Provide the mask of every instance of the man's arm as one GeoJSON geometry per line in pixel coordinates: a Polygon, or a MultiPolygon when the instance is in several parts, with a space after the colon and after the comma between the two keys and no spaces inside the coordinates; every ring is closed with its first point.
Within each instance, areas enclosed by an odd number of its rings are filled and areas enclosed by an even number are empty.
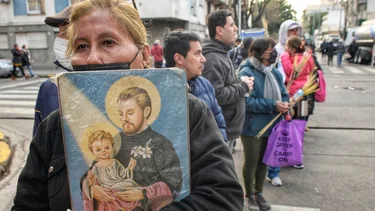
{"type": "MultiPolygon", "coordinates": [[[[241,82],[228,85],[225,84],[226,78],[232,73],[227,70],[223,70],[223,67],[220,62],[211,63],[207,62],[207,66],[205,63],[204,71],[202,76],[209,80],[215,89],[217,99],[220,106],[228,105],[238,101],[242,98],[244,98],[245,93],[249,92],[249,87],[245,82],[241,82]]],[[[211,60],[212,61],[216,61],[212,56],[208,54],[206,57],[207,61],[211,60]]],[[[229,63],[229,58],[228,61],[229,63]]]]}
{"type": "Polygon", "coordinates": [[[233,159],[216,125],[215,121],[211,112],[206,105],[193,96],[189,94],[190,126],[191,183],[191,193],[185,198],[180,201],[176,201],[162,209],[162,211],[195,211],[199,210],[232,211],[241,211],[243,208],[244,197],[242,188],[238,181],[234,166],[233,159]]]}

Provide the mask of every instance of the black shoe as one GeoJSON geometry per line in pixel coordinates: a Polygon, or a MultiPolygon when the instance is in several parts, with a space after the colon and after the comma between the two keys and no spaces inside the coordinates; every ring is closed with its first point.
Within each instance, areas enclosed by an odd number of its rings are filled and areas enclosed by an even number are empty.
{"type": "Polygon", "coordinates": [[[266,199],[261,195],[255,195],[255,199],[258,204],[260,210],[263,211],[267,211],[271,209],[271,206],[267,200],[266,202],[266,199]]]}
{"type": "Polygon", "coordinates": [[[256,201],[254,196],[249,197],[251,198],[247,198],[246,196],[245,201],[245,207],[244,205],[245,209],[243,210],[248,211],[260,211],[258,204],[256,201]]]}

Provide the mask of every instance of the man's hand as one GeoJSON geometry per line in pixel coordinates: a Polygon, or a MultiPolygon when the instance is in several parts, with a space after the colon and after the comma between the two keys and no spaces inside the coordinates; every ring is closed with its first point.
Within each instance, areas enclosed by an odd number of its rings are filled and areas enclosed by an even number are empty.
{"type": "Polygon", "coordinates": [[[126,187],[124,192],[118,192],[114,194],[122,200],[128,202],[132,201],[136,201],[144,199],[144,196],[142,190],[139,188],[130,187],[126,187]]]}
{"type": "Polygon", "coordinates": [[[284,103],[280,101],[276,101],[276,111],[283,113],[287,112],[290,106],[289,103],[284,103]]]}
{"type": "Polygon", "coordinates": [[[112,197],[105,192],[100,186],[96,185],[94,185],[93,191],[93,195],[94,199],[95,199],[101,202],[106,202],[113,201],[116,199],[112,197]]]}

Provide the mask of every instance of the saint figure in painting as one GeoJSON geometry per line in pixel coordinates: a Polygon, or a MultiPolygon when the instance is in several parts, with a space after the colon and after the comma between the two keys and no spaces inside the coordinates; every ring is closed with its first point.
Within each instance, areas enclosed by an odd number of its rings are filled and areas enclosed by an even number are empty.
{"type": "MultiPolygon", "coordinates": [[[[148,93],[145,89],[138,87],[132,87],[124,90],[120,93],[117,99],[117,107],[123,131],[116,136],[114,140],[121,140],[121,146],[115,157],[122,165],[127,166],[132,163],[132,159],[137,160],[133,170],[133,179],[137,186],[128,186],[124,188],[124,191],[116,192],[116,199],[104,191],[102,186],[94,184],[93,189],[94,210],[97,210],[99,202],[112,202],[119,198],[125,202],[139,202],[137,206],[133,209],[127,209],[137,211],[150,210],[154,211],[159,210],[173,201],[178,195],[182,185],[182,172],[179,159],[171,142],[164,136],[154,131],[147,122],[152,112],[152,104],[151,99],[148,93]]],[[[88,177],[86,173],[82,178],[88,177]]]]}

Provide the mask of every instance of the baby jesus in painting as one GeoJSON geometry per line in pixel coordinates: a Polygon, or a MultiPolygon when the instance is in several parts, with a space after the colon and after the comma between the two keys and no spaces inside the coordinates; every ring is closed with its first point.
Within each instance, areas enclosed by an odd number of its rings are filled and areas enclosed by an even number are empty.
{"type": "Polygon", "coordinates": [[[127,202],[122,200],[117,196],[117,192],[125,191],[129,187],[139,187],[137,183],[133,181],[132,176],[133,169],[136,165],[136,160],[132,158],[131,159],[127,168],[126,168],[116,159],[114,159],[114,142],[111,134],[102,130],[97,130],[89,136],[88,146],[90,150],[96,158],[96,161],[88,171],[87,176],[82,183],[82,192],[84,203],[84,211],[92,211],[96,210],[100,211],[109,210],[115,210],[130,211],[140,206],[140,201],[127,202]],[[94,200],[94,185],[100,185],[109,197],[98,200],[94,200]]]}

